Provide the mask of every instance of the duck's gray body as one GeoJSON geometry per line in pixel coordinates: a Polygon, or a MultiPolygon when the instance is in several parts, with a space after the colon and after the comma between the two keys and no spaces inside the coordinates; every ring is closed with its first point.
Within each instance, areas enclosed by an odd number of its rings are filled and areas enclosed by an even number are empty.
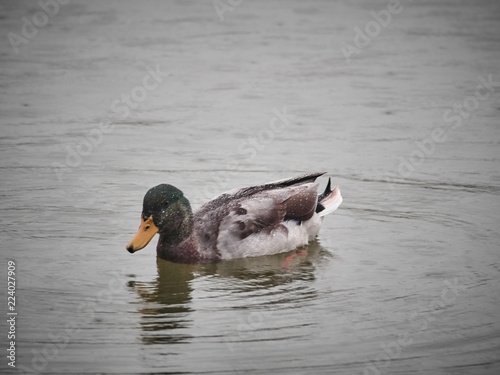
{"type": "Polygon", "coordinates": [[[157,250],[159,257],[178,262],[196,262],[249,257],[274,254],[291,250],[307,243],[317,235],[321,226],[323,216],[335,210],[343,201],[338,187],[330,191],[330,183],[323,194],[318,194],[319,184],[314,180],[325,173],[315,173],[299,177],[247,188],[239,189],[224,193],[203,205],[194,214],[191,234],[179,243],[173,244],[160,234],[157,250]]]}

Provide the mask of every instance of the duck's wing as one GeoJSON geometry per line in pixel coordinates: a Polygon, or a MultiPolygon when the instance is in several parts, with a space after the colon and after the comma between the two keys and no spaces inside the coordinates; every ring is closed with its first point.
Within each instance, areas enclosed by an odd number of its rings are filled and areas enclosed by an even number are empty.
{"type": "Polygon", "coordinates": [[[235,198],[249,196],[261,191],[290,187],[295,185],[299,185],[308,183],[313,182],[320,176],[325,174],[327,172],[318,172],[316,173],[308,174],[293,178],[280,180],[265,184],[241,189],[232,192],[235,198]]]}
{"type": "Polygon", "coordinates": [[[237,247],[239,242],[253,235],[260,234],[269,234],[288,231],[284,223],[289,220],[294,220],[298,223],[308,220],[313,216],[318,205],[318,184],[313,181],[324,173],[316,173],[290,179],[282,180],[262,185],[246,188],[223,194],[202,206],[195,214],[195,229],[205,251],[216,252],[220,257],[222,252],[231,251],[231,247],[237,247]]]}

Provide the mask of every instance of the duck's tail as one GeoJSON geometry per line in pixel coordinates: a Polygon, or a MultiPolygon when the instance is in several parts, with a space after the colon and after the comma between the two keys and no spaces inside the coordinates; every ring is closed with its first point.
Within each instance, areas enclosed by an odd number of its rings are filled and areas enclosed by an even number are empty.
{"type": "Polygon", "coordinates": [[[318,196],[318,203],[316,209],[316,213],[318,213],[320,217],[322,217],[335,211],[339,207],[343,200],[341,194],[340,190],[337,185],[332,191],[331,188],[331,180],[329,179],[328,183],[324,192],[318,196]]]}

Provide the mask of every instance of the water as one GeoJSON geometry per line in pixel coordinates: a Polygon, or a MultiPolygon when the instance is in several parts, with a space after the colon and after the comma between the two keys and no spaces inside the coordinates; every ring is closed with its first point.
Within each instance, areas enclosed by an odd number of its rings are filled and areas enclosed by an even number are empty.
{"type": "MultiPolygon", "coordinates": [[[[347,61],[339,43],[354,44],[355,25],[362,29],[373,19],[369,12],[387,9],[387,2],[243,2],[219,18],[211,2],[69,2],[15,52],[7,37],[9,31],[21,35],[24,16],[30,20],[40,9],[38,3],[5,1],[0,5],[1,51],[1,212],[2,278],[6,279],[7,259],[16,261],[17,309],[16,366],[22,370],[50,374],[250,373],[315,374],[497,374],[500,368],[499,283],[499,143],[500,85],[475,91],[482,79],[500,82],[500,7],[496,1],[404,2],[385,28],[347,61]],[[151,186],[167,182],[181,188],[194,207],[225,190],[323,170],[341,187],[345,203],[326,219],[317,241],[292,253],[206,265],[179,265],[155,259],[155,241],[133,256],[124,249],[138,227],[143,195],[151,186]],[[453,113],[454,105],[463,105],[461,114],[453,113]],[[279,112],[287,121],[272,122],[279,112]]],[[[10,370],[4,357],[1,372],[10,370]]],[[[4,286],[1,300],[8,300],[4,286]]]]}

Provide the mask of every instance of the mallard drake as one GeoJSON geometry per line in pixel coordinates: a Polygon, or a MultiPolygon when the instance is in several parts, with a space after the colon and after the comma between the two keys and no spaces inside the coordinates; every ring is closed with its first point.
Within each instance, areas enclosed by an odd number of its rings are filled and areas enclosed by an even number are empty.
{"type": "Polygon", "coordinates": [[[156,253],[159,258],[182,263],[197,263],[274,254],[289,251],[306,244],[318,234],[324,216],[336,210],[342,202],[342,197],[338,186],[332,190],[330,178],[323,193],[318,194],[319,184],[314,180],[327,172],[321,172],[245,188],[237,189],[221,194],[203,205],[193,214],[189,202],[180,190],[171,185],[161,184],[150,189],[144,197],[140,228],[126,248],[131,254],[145,247],[158,232],[159,236],[156,253]]]}

